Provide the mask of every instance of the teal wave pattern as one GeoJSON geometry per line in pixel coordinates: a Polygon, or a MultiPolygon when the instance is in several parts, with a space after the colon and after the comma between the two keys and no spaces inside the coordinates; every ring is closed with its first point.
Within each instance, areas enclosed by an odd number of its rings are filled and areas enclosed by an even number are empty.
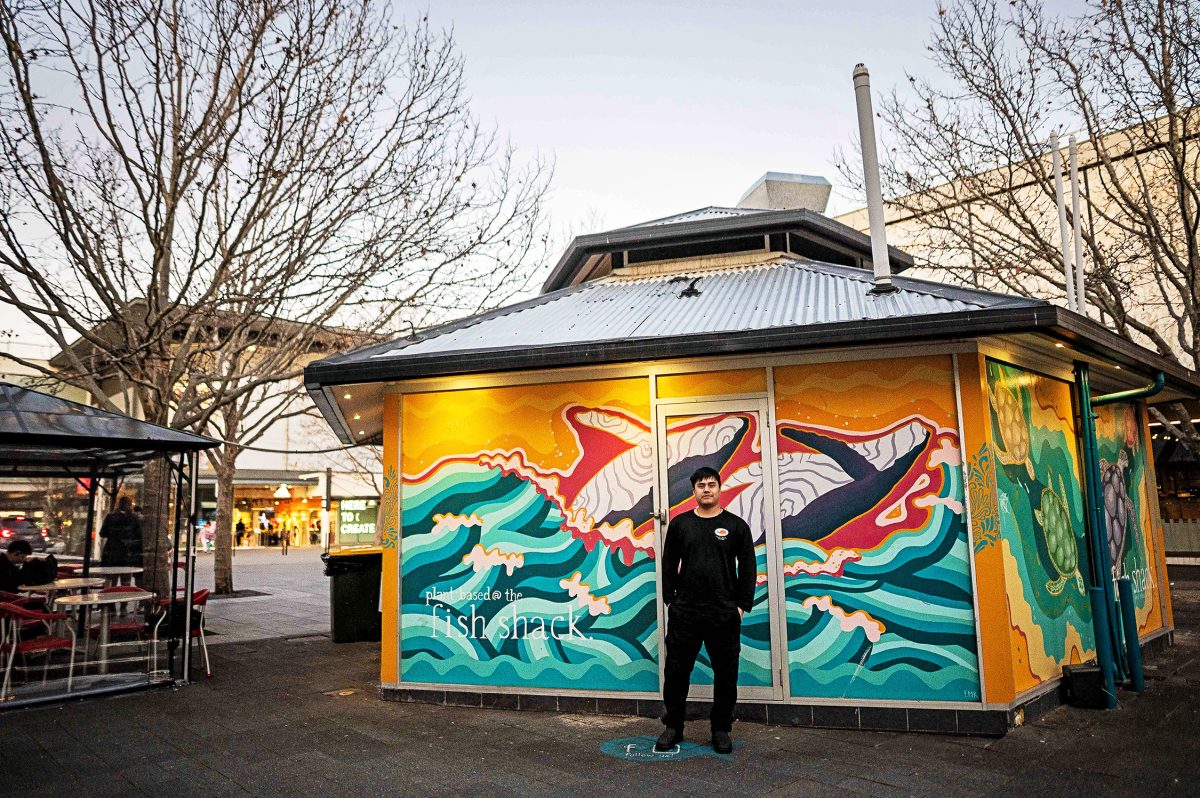
{"type": "MultiPolygon", "coordinates": [[[[967,530],[962,517],[944,505],[937,505],[922,529],[900,531],[885,538],[877,547],[857,552],[860,558],[846,563],[839,574],[799,573],[785,577],[790,691],[795,696],[895,700],[979,701],[980,694],[967,530]],[[825,596],[843,617],[817,606],[825,596]],[[877,623],[852,623],[866,617],[877,623]]],[[[823,562],[829,555],[814,542],[796,538],[783,539],[784,562],[823,562]]],[[[961,468],[942,464],[942,496],[962,503],[961,468]]]]}
{"type": "MultiPolygon", "coordinates": [[[[403,485],[401,663],[404,681],[495,686],[537,685],[541,687],[654,692],[658,690],[658,637],[654,559],[640,552],[629,565],[603,545],[589,544],[564,530],[562,512],[529,481],[474,462],[447,462],[419,483],[403,485]],[[588,603],[562,586],[578,572],[577,582],[589,587],[591,599],[607,599],[608,612],[591,613],[588,603]],[[482,569],[464,560],[481,549],[522,558],[500,562],[482,569]],[[438,524],[445,515],[482,519],[482,523],[438,524]]],[[[634,517],[635,525],[649,520],[634,517]]]]}

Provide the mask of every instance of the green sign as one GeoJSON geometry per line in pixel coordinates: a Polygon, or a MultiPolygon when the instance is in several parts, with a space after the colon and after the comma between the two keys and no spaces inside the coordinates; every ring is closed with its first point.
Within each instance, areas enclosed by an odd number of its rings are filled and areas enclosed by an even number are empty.
{"type": "Polygon", "coordinates": [[[339,502],[337,517],[338,523],[338,538],[340,543],[354,542],[358,543],[374,541],[376,534],[378,499],[344,499],[339,502]]]}

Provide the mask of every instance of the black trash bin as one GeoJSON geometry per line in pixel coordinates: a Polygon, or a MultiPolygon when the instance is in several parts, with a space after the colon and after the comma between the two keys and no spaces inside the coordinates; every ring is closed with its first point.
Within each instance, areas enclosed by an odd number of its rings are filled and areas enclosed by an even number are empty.
{"type": "Polygon", "coordinates": [[[332,551],[322,554],[326,574],[330,579],[330,609],[331,635],[334,643],[377,641],[381,640],[380,586],[382,563],[382,550],[377,547],[358,547],[332,551]]]}

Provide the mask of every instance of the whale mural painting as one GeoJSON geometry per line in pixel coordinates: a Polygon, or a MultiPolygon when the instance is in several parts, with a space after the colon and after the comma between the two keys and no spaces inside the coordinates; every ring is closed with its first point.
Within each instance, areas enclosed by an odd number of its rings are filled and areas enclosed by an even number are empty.
{"type": "Polygon", "coordinates": [[[778,461],[790,690],[796,696],[905,700],[979,701],[979,673],[952,364],[947,356],[855,364],[853,370],[839,364],[788,367],[775,369],[778,461]]]}
{"type": "Polygon", "coordinates": [[[658,690],[658,639],[651,489],[654,471],[646,380],[632,379],[405,396],[401,549],[401,674],[404,681],[501,686],[529,686],[651,692],[658,690]]]}

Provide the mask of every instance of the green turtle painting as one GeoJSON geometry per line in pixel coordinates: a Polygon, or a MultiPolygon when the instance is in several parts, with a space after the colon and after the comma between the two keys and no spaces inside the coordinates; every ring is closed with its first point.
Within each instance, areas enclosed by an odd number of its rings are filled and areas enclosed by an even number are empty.
{"type": "Polygon", "coordinates": [[[1003,465],[1023,465],[1031,480],[1035,479],[1034,466],[1030,459],[1030,440],[1028,426],[1018,398],[1011,390],[998,381],[989,384],[988,388],[990,401],[1000,430],[1002,446],[997,446],[997,458],[1003,465]]]}
{"type": "Polygon", "coordinates": [[[1055,596],[1061,594],[1067,582],[1073,578],[1081,595],[1085,594],[1083,579],[1079,571],[1078,549],[1065,499],[1066,492],[1062,477],[1058,476],[1058,493],[1047,487],[1042,490],[1039,508],[1034,510],[1034,515],[1043,533],[1051,561],[1059,576],[1046,582],[1046,591],[1055,596]]]}

